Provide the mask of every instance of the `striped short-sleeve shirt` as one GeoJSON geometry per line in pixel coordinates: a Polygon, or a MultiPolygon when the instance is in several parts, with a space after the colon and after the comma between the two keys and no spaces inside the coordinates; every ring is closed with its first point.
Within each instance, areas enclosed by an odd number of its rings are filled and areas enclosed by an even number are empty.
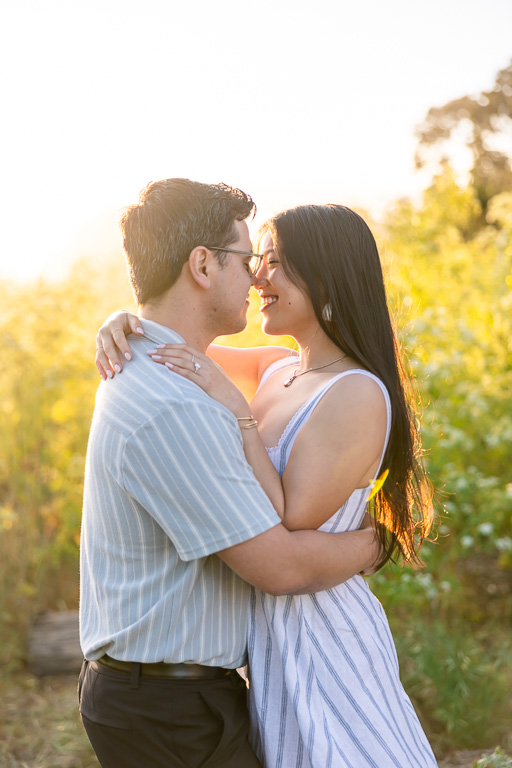
{"type": "Polygon", "coordinates": [[[82,649],[87,659],[95,660],[106,653],[122,661],[192,663],[234,668],[245,663],[249,586],[216,557],[214,553],[247,540],[279,524],[279,518],[246,461],[239,427],[233,415],[194,383],[151,361],[146,352],[157,343],[184,341],[169,329],[144,319],[144,337],[130,337],[133,358],[121,375],[100,384],[90,434],[86,465],[81,541],[80,629],[82,649]]]}

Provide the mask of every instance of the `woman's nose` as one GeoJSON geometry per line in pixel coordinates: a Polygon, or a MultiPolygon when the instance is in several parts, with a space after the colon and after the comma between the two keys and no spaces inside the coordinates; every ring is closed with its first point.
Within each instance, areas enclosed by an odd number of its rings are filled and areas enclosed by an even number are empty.
{"type": "Polygon", "coordinates": [[[258,287],[256,286],[261,286],[265,285],[269,282],[266,277],[266,268],[263,263],[253,277],[252,282],[253,286],[258,287]]]}

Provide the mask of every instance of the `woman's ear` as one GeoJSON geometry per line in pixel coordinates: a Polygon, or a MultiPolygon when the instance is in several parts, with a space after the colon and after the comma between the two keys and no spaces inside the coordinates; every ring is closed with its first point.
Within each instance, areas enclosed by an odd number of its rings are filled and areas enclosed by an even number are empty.
{"type": "Polygon", "coordinates": [[[210,288],[210,280],[209,273],[213,256],[210,251],[203,246],[198,246],[191,251],[188,261],[186,264],[189,270],[190,275],[195,282],[202,288],[206,290],[210,288]]]}

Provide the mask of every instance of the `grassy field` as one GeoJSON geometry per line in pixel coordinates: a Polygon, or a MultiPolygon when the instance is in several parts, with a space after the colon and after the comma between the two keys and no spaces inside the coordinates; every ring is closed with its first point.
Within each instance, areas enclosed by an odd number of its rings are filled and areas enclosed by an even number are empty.
{"type": "Polygon", "coordinates": [[[0,768],[98,768],[99,764],[93,753],[79,719],[76,692],[78,675],[36,679],[33,675],[18,673],[2,680],[0,686],[0,768]]]}
{"type": "MultiPolygon", "coordinates": [[[[87,740],[78,715],[76,689],[78,676],[70,675],[57,677],[37,678],[27,673],[18,673],[3,679],[0,684],[0,768],[98,768],[98,763],[87,740]]],[[[482,756],[483,750],[463,750],[438,757],[440,768],[471,768],[482,756]]],[[[485,761],[483,768],[512,768],[512,758],[495,758],[485,761]]],[[[491,750],[485,750],[487,755],[491,750]]]]}

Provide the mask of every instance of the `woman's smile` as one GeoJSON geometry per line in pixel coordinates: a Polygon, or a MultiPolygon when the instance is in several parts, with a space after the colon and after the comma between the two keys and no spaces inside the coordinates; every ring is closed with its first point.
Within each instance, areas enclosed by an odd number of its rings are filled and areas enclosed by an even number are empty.
{"type": "Polygon", "coordinates": [[[270,306],[278,301],[278,297],[275,295],[265,295],[260,293],[260,297],[261,303],[260,308],[260,312],[263,312],[269,308],[270,306]]]}

